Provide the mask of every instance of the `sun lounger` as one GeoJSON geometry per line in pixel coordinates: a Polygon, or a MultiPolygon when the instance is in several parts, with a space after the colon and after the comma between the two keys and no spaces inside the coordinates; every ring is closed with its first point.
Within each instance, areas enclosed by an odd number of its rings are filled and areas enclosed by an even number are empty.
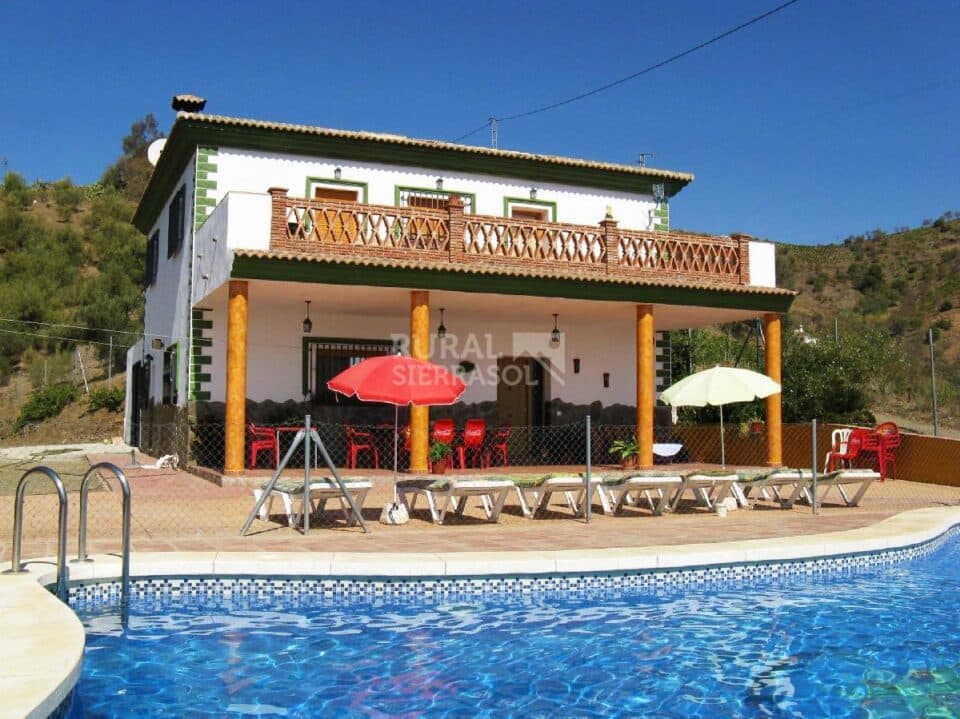
{"type": "Polygon", "coordinates": [[[468,497],[479,496],[488,521],[497,522],[507,496],[515,487],[514,483],[503,478],[451,477],[450,478],[417,480],[402,480],[397,483],[397,490],[401,501],[410,513],[414,510],[418,496],[426,497],[432,520],[437,524],[442,524],[449,508],[455,506],[457,515],[462,517],[468,497]]]}
{"type": "Polygon", "coordinates": [[[807,486],[812,479],[812,471],[807,469],[798,469],[781,467],[757,474],[749,478],[740,475],[738,483],[745,497],[749,500],[760,494],[764,500],[769,500],[771,496],[784,507],[790,507],[799,497],[809,501],[807,486]]]}
{"type": "Polygon", "coordinates": [[[600,475],[597,485],[597,490],[604,513],[608,515],[618,514],[624,505],[633,506],[638,505],[641,498],[646,499],[654,515],[660,515],[671,508],[672,499],[682,483],[682,476],[678,473],[630,472],[600,475]]]}
{"type": "Polygon", "coordinates": [[[689,490],[696,498],[709,509],[713,509],[714,505],[732,495],[736,497],[739,487],[734,489],[739,476],[733,472],[721,472],[717,473],[705,472],[693,472],[683,477],[682,483],[676,492],[671,503],[671,509],[676,511],[683,496],[689,490]]]}
{"type": "MultiPolygon", "coordinates": [[[[836,488],[841,496],[845,506],[852,507],[858,506],[863,497],[875,480],[881,479],[881,474],[871,469],[841,469],[818,477],[817,484],[818,503],[822,504],[830,494],[832,489],[836,488]],[[855,486],[856,490],[852,497],[848,494],[847,489],[851,485],[855,486]]],[[[812,477],[804,485],[806,492],[805,498],[812,503],[812,477]]],[[[794,493],[799,494],[799,488],[794,493]]]]}
{"type": "MultiPolygon", "coordinates": [[[[274,498],[279,496],[283,502],[290,528],[297,526],[304,510],[303,494],[304,484],[303,480],[292,478],[281,478],[277,482],[266,501],[260,509],[260,518],[267,521],[269,513],[274,498]],[[300,515],[293,512],[293,497],[301,498],[300,515]]],[[[311,479],[310,491],[311,513],[318,512],[322,515],[327,501],[331,499],[339,500],[347,524],[352,527],[356,520],[351,511],[348,503],[343,496],[340,487],[332,477],[321,476],[311,479]]],[[[344,479],[344,487],[352,496],[357,506],[362,507],[365,498],[373,484],[367,479],[344,479]]],[[[269,481],[260,487],[253,489],[254,497],[258,502],[269,481]]]]}
{"type": "MultiPolygon", "coordinates": [[[[508,478],[513,482],[524,516],[530,519],[546,510],[553,493],[563,493],[567,504],[575,516],[580,516],[584,508],[583,499],[585,491],[585,478],[577,474],[549,474],[545,475],[512,475],[508,478]]],[[[591,486],[591,494],[595,491],[597,483],[595,479],[591,486]]]]}

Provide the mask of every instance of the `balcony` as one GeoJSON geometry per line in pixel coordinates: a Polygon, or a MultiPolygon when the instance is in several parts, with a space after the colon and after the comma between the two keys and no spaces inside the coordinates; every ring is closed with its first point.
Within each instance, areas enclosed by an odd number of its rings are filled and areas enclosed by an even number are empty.
{"type": "Polygon", "coordinates": [[[595,227],[466,214],[459,198],[452,197],[446,209],[409,208],[287,197],[285,189],[271,189],[270,251],[318,256],[358,256],[430,263],[431,267],[448,263],[462,270],[471,265],[486,272],[538,269],[574,279],[595,276],[731,286],[750,284],[750,237],[743,235],[728,237],[669,231],[632,230],[618,227],[616,220],[607,217],[595,227]]]}

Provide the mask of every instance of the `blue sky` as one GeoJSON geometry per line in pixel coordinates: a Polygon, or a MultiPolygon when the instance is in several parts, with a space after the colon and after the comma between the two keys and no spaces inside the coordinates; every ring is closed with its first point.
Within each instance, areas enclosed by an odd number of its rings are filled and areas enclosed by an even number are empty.
{"type": "MultiPolygon", "coordinates": [[[[94,181],[116,157],[132,121],[152,111],[166,130],[174,117],[168,101],[178,91],[206,96],[210,113],[452,140],[494,117],[522,112],[611,82],[679,52],[780,4],[777,0],[698,1],[437,3],[433,2],[279,3],[86,3],[37,1],[5,4],[0,93],[0,159],[29,179],[94,181]]],[[[672,201],[673,226],[717,233],[742,231],[780,241],[820,244],[872,229],[914,225],[960,205],[960,3],[955,0],[802,0],[772,17],[662,69],[580,102],[500,126],[500,147],[627,163],[636,162],[639,152],[654,152],[650,166],[694,172],[697,180],[672,201]]],[[[486,130],[468,138],[474,144],[490,143],[486,130]]]]}

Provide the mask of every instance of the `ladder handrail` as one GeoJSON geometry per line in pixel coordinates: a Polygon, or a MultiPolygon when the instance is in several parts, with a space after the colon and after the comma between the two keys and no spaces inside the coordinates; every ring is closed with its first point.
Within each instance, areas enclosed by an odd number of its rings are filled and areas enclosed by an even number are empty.
{"type": "Polygon", "coordinates": [[[121,588],[121,604],[127,604],[129,589],[130,540],[131,522],[131,497],[129,483],[123,471],[113,463],[107,462],[101,462],[91,466],[81,481],[80,495],[78,553],[74,562],[88,562],[93,561],[88,557],[86,549],[87,529],[87,511],[90,483],[93,479],[96,471],[103,469],[112,472],[120,484],[122,495],[122,540],[121,559],[122,565],[121,588]]]}
{"type": "Polygon", "coordinates": [[[67,602],[67,587],[66,544],[68,503],[67,494],[62,480],[57,472],[46,466],[37,466],[28,470],[21,476],[16,491],[11,568],[3,574],[22,574],[26,572],[21,562],[23,506],[27,481],[31,475],[38,473],[47,476],[54,484],[57,491],[59,503],[57,560],[57,585],[56,594],[62,601],[67,602]]]}

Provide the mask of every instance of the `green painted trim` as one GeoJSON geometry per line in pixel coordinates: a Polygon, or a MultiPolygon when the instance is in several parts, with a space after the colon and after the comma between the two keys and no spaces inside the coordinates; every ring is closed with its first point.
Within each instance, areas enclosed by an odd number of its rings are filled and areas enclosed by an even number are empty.
{"type": "Polygon", "coordinates": [[[202,335],[194,335],[193,342],[197,349],[196,350],[198,353],[200,347],[212,347],[213,341],[211,338],[207,338],[202,336],[202,335]]]}
{"type": "Polygon", "coordinates": [[[218,168],[217,163],[203,162],[197,162],[197,171],[213,172],[217,172],[218,168]]]}
{"type": "Polygon", "coordinates": [[[362,197],[361,202],[368,203],[368,183],[358,181],[330,179],[309,176],[306,178],[305,193],[304,197],[308,199],[313,199],[311,188],[311,183],[316,183],[324,185],[340,185],[357,188],[361,190],[362,197]]]}
{"type": "Polygon", "coordinates": [[[198,401],[210,401],[211,397],[210,392],[204,391],[198,391],[193,394],[192,399],[198,401]]]}
{"type": "Polygon", "coordinates": [[[382,340],[376,340],[360,338],[328,337],[310,336],[302,337],[301,370],[302,390],[301,394],[305,396],[308,391],[308,369],[309,347],[311,344],[334,343],[347,343],[357,345],[381,345],[390,343],[390,339],[382,340]]]}
{"type": "Polygon", "coordinates": [[[212,329],[213,325],[212,320],[199,319],[195,317],[194,325],[194,329],[212,329]]]}
{"type": "Polygon", "coordinates": [[[411,186],[395,185],[394,202],[394,206],[400,207],[401,193],[405,191],[440,196],[445,195],[449,198],[450,195],[457,195],[461,197],[467,197],[471,198],[470,205],[470,214],[476,214],[476,194],[462,191],[456,190],[416,187],[411,186]]]}
{"type": "Polygon", "coordinates": [[[195,384],[199,385],[200,383],[207,382],[211,381],[212,375],[207,373],[196,373],[193,379],[195,384]]]}
{"type": "Polygon", "coordinates": [[[616,282],[512,276],[420,269],[365,267],[360,271],[355,265],[330,262],[235,256],[231,277],[237,278],[347,285],[376,286],[445,290],[489,294],[502,294],[640,303],[657,303],[785,313],[793,301],[794,295],[746,293],[733,290],[639,285],[616,282]]]}
{"type": "Polygon", "coordinates": [[[514,197],[504,197],[503,206],[504,206],[503,215],[506,219],[510,217],[510,205],[513,204],[539,206],[550,209],[549,217],[551,222],[557,222],[557,203],[549,201],[526,199],[514,197]]]}
{"type": "Polygon", "coordinates": [[[213,358],[208,356],[198,355],[193,358],[193,363],[197,365],[209,365],[213,363],[213,358]]]}
{"type": "Polygon", "coordinates": [[[194,319],[202,319],[204,314],[213,311],[211,308],[192,308],[192,315],[194,319]]]}
{"type": "MultiPolygon", "coordinates": [[[[225,147],[393,165],[410,166],[441,172],[445,170],[457,173],[480,174],[519,179],[529,183],[533,177],[538,184],[556,183],[648,195],[652,195],[652,184],[662,184],[667,197],[675,195],[689,183],[688,179],[639,174],[613,168],[601,169],[573,164],[561,165],[536,157],[505,157],[449,147],[412,146],[386,141],[379,137],[340,137],[308,134],[285,128],[248,127],[209,119],[178,118],[174,124],[163,153],[134,216],[134,225],[147,235],[159,215],[176,182],[198,147],[214,144],[221,148],[225,147]]],[[[198,171],[206,171],[207,167],[197,167],[198,171]]]]}

